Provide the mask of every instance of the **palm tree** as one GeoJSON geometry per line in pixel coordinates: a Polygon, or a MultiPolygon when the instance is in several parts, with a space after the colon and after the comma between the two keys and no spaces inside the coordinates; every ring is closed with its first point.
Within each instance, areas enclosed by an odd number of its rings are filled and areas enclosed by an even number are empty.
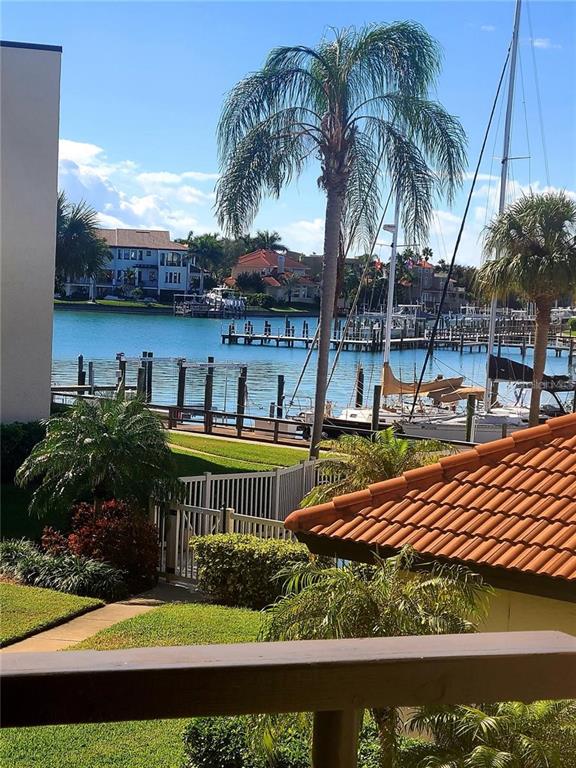
{"type": "Polygon", "coordinates": [[[290,304],[292,300],[292,293],[295,288],[299,286],[300,282],[299,276],[293,273],[289,273],[284,275],[283,286],[287,293],[287,303],[290,304]]]}
{"type": "Polygon", "coordinates": [[[140,399],[127,400],[117,397],[92,401],[79,400],[63,415],[53,417],[46,422],[46,437],[38,443],[16,473],[16,484],[23,486],[39,483],[33,493],[29,511],[43,517],[49,510],[68,511],[72,503],[91,497],[97,511],[103,501],[114,498],[132,503],[140,510],[145,510],[151,495],[178,492],[179,488],[174,461],[167,444],[159,417],[150,411],[140,399]]]}
{"type": "Polygon", "coordinates": [[[403,751],[403,768],[570,768],[576,764],[576,702],[572,701],[537,701],[529,704],[514,702],[472,706],[451,706],[419,708],[408,721],[409,730],[431,734],[432,741],[407,745],[403,751]]]}
{"type": "Polygon", "coordinates": [[[435,440],[411,441],[395,436],[393,429],[389,428],[375,434],[374,439],[353,435],[344,435],[335,440],[322,442],[320,446],[328,451],[322,462],[323,484],[314,487],[301,503],[303,507],[327,502],[337,495],[366,489],[370,484],[401,475],[404,471],[435,462],[443,455],[453,450],[447,445],[435,440]]]}
{"type": "Polygon", "coordinates": [[[280,234],[276,231],[258,230],[255,236],[246,238],[248,247],[254,250],[262,249],[269,250],[276,250],[283,251],[288,249],[282,244],[280,234]]]}
{"type": "Polygon", "coordinates": [[[326,194],[323,279],[311,455],[316,457],[322,432],[326,393],[331,321],[335,305],[339,251],[342,240],[371,242],[374,237],[382,194],[382,170],[402,201],[404,229],[415,236],[426,230],[431,216],[434,191],[445,191],[450,199],[462,177],[465,160],[463,129],[457,119],[449,115],[440,104],[426,99],[440,69],[439,45],[416,23],[406,22],[338,30],[314,48],[303,46],[279,47],[271,52],[262,68],[236,84],[225,102],[218,129],[221,176],[217,185],[216,208],[220,225],[237,235],[251,225],[265,193],[277,196],[314,159],[321,163],[320,186],[326,194]]]}
{"type": "MultiPolygon", "coordinates": [[[[395,557],[377,561],[375,566],[360,566],[356,564],[327,568],[317,561],[298,565],[285,574],[285,596],[267,609],[267,618],[262,631],[262,639],[269,641],[377,637],[471,632],[485,612],[489,591],[478,577],[461,568],[436,566],[414,572],[406,579],[406,572],[414,559],[408,550],[395,557]]],[[[378,727],[382,767],[391,768],[396,765],[397,737],[400,721],[399,712],[393,708],[374,710],[372,714],[378,727]]]]}
{"type": "Polygon", "coordinates": [[[108,244],[96,234],[97,212],[84,201],[75,204],[68,202],[65,194],[62,190],[58,196],[57,207],[56,268],[56,276],[60,281],[64,281],[85,276],[94,277],[104,266],[109,253],[108,244]]]}
{"type": "Polygon", "coordinates": [[[530,407],[530,425],[538,425],[542,380],[545,366],[551,311],[555,300],[576,290],[576,202],[561,191],[525,195],[509,206],[486,227],[484,242],[484,254],[497,253],[496,258],[486,260],[477,272],[477,283],[482,292],[492,297],[505,298],[507,294],[514,292],[533,302],[536,308],[536,327],[534,349],[534,369],[530,407]]]}

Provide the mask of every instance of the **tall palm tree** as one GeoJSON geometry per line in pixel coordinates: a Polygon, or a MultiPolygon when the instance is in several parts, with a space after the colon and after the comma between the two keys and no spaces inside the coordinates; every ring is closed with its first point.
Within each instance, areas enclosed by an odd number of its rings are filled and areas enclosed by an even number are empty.
{"type": "Polygon", "coordinates": [[[516,702],[460,706],[426,707],[417,709],[407,724],[412,731],[429,733],[433,740],[409,745],[403,751],[403,768],[570,768],[576,764],[576,701],[537,701],[527,704],[516,702]]]}
{"type": "Polygon", "coordinates": [[[146,510],[149,498],[156,493],[178,492],[179,486],[173,457],[168,447],[159,417],[150,411],[140,399],[128,400],[118,397],[91,401],[79,400],[63,415],[53,417],[46,422],[46,437],[35,448],[16,473],[16,484],[23,486],[39,483],[33,493],[29,511],[42,517],[49,510],[68,511],[73,502],[91,497],[97,510],[103,501],[114,498],[133,503],[139,510],[146,510]]]}
{"type": "Polygon", "coordinates": [[[287,250],[281,241],[282,239],[280,235],[277,231],[262,230],[258,230],[255,236],[248,238],[248,244],[251,249],[279,250],[282,251],[287,250]]]}
{"type": "Polygon", "coordinates": [[[563,191],[524,195],[508,207],[485,228],[484,251],[487,256],[495,252],[496,258],[486,260],[477,273],[477,285],[483,293],[493,297],[504,298],[511,292],[517,293],[536,304],[536,327],[534,349],[534,369],[530,407],[530,425],[538,424],[543,373],[545,366],[551,310],[556,299],[576,292],[576,203],[563,191]]]}
{"type": "MultiPolygon", "coordinates": [[[[474,631],[476,624],[484,614],[489,592],[480,579],[462,568],[434,566],[425,571],[417,571],[406,579],[406,570],[412,565],[412,556],[408,550],[398,556],[378,561],[375,566],[361,566],[350,564],[340,567],[325,568],[316,561],[296,566],[286,574],[285,596],[267,609],[268,620],[263,624],[262,639],[270,641],[314,639],[332,639],[458,633],[474,631]]],[[[394,707],[372,711],[373,716],[378,727],[382,767],[389,768],[396,766],[397,739],[400,721],[400,714],[394,707]]]]}
{"type": "Polygon", "coordinates": [[[382,178],[385,174],[402,201],[404,227],[413,236],[426,230],[431,216],[434,191],[444,191],[450,199],[461,179],[465,161],[465,136],[459,121],[426,97],[440,69],[439,46],[419,24],[405,22],[336,30],[314,49],[303,45],[274,48],[261,69],[237,83],[225,102],[218,129],[221,176],[217,186],[216,209],[220,225],[236,235],[252,223],[265,193],[278,197],[282,189],[301,173],[312,159],[320,161],[321,172],[318,182],[326,195],[322,297],[311,454],[317,455],[322,430],[326,393],[331,322],[336,298],[339,247],[344,239],[369,242],[374,238],[382,195],[382,178]]]}
{"type": "Polygon", "coordinates": [[[83,200],[78,203],[70,203],[67,199],[65,194],[62,190],[58,196],[57,207],[56,268],[57,278],[61,281],[87,276],[94,277],[105,265],[109,252],[108,246],[104,240],[98,236],[96,229],[98,224],[96,211],[83,200]]]}
{"type": "Polygon", "coordinates": [[[438,461],[441,456],[451,452],[451,447],[434,440],[412,441],[395,436],[393,429],[389,428],[375,434],[373,439],[352,435],[345,435],[331,441],[324,441],[320,446],[327,451],[322,463],[322,483],[311,490],[301,503],[303,507],[327,502],[337,495],[366,489],[370,484],[401,475],[404,471],[438,461]]]}

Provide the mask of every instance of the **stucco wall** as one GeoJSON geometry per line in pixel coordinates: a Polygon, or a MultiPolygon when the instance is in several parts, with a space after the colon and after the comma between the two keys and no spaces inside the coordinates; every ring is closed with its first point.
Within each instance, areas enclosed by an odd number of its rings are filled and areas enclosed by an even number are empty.
{"type": "Polygon", "coordinates": [[[26,421],[47,417],[50,407],[51,357],[58,152],[60,71],[60,51],[1,45],[0,50],[0,150],[1,372],[1,418],[3,422],[26,421]]]}
{"type": "Polygon", "coordinates": [[[576,603],[572,603],[505,590],[496,590],[490,601],[489,613],[486,620],[480,628],[481,631],[503,631],[554,630],[576,635],[576,603]]]}

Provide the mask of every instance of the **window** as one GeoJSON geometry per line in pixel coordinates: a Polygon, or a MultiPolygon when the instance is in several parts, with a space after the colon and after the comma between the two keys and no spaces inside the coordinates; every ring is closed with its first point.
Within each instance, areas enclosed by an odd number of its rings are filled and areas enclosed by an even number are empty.
{"type": "Polygon", "coordinates": [[[167,274],[166,281],[168,283],[172,283],[172,280],[173,276],[172,272],[168,272],[167,274]]]}
{"type": "Polygon", "coordinates": [[[137,251],[135,250],[131,250],[130,252],[130,256],[131,260],[137,260],[137,251]]]}
{"type": "Polygon", "coordinates": [[[176,282],[179,284],[181,284],[181,273],[179,272],[177,273],[175,273],[176,282]]]}
{"type": "Polygon", "coordinates": [[[138,259],[141,260],[143,259],[143,250],[139,250],[138,253],[138,259]]]}
{"type": "Polygon", "coordinates": [[[128,249],[124,249],[123,252],[123,257],[126,261],[127,260],[130,258],[130,254],[128,249]]]}
{"type": "Polygon", "coordinates": [[[161,266],[165,266],[165,254],[163,253],[161,253],[160,262],[161,266]]]}
{"type": "Polygon", "coordinates": [[[122,279],[123,270],[117,270],[117,279],[120,280],[122,279]]]}
{"type": "Polygon", "coordinates": [[[151,250],[147,250],[146,252],[146,256],[147,258],[151,258],[152,254],[151,250]]]}

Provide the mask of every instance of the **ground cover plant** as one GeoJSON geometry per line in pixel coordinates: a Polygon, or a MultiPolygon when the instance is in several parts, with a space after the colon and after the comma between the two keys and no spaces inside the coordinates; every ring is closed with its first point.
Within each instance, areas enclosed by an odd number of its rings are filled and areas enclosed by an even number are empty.
{"type": "Polygon", "coordinates": [[[0,647],[15,642],[37,632],[102,605],[102,600],[75,596],[51,590],[32,587],[11,583],[1,582],[0,587],[0,647]]]}
{"type": "MultiPolygon", "coordinates": [[[[19,729],[5,729],[0,744],[0,764],[5,768],[28,768],[36,763],[41,755],[42,768],[110,768],[181,768],[184,757],[182,733],[189,720],[155,720],[151,721],[64,726],[55,726],[19,729]]],[[[255,640],[261,627],[262,615],[256,612],[202,604],[175,604],[164,606],[106,629],[71,649],[94,648],[98,650],[205,643],[248,642],[255,640]]]]}
{"type": "Polygon", "coordinates": [[[103,562],[69,553],[51,554],[41,551],[32,541],[22,539],[0,541],[0,575],[26,585],[46,588],[85,597],[91,597],[107,600],[119,600],[128,594],[123,572],[103,562]]]}

